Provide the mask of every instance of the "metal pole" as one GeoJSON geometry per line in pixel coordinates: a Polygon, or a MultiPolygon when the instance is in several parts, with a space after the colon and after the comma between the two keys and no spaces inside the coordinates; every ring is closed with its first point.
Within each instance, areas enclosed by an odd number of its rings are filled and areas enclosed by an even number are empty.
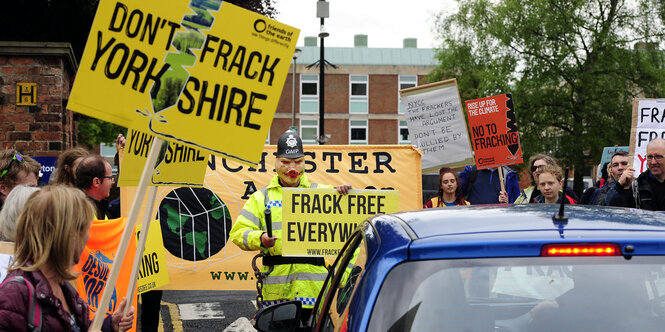
{"type": "MultiPolygon", "coordinates": [[[[324,89],[325,83],[324,68],[325,64],[324,49],[324,37],[320,37],[320,60],[319,64],[320,68],[319,81],[320,84],[319,89],[319,116],[319,144],[322,145],[325,143],[324,118],[324,104],[325,100],[324,89]]],[[[324,26],[324,19],[325,18],[321,17],[321,26],[324,26]]]]}
{"type": "Polygon", "coordinates": [[[295,121],[296,117],[295,112],[295,105],[296,85],[296,57],[294,57],[293,60],[293,70],[292,79],[293,83],[292,104],[292,121],[291,126],[295,128],[295,121]]]}

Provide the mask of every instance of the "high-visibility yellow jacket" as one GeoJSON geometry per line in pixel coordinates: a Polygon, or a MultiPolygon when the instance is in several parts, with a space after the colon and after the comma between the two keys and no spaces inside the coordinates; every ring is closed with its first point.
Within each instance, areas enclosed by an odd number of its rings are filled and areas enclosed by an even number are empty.
{"type": "MultiPolygon", "coordinates": [[[[231,241],[244,250],[252,251],[261,250],[271,255],[282,255],[282,187],[279,182],[279,176],[274,176],[269,185],[253,193],[245,204],[232,228],[230,235],[231,241]],[[266,232],[265,215],[264,211],[266,207],[271,207],[271,215],[273,236],[278,237],[274,247],[266,248],[261,245],[261,235],[266,232]]],[[[273,271],[263,280],[263,292],[264,305],[270,305],[288,300],[301,300],[304,308],[312,308],[322,287],[328,272],[325,266],[306,264],[276,264],[273,271]]],[[[306,175],[302,174],[300,181],[299,188],[332,188],[332,186],[324,185],[310,184],[306,175]]],[[[268,267],[263,266],[261,272],[267,271],[268,267]]]]}

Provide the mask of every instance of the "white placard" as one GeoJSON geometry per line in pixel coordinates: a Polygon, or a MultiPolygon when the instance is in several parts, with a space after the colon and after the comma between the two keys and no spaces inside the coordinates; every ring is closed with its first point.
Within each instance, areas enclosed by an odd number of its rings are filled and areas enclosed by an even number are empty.
{"type": "Polygon", "coordinates": [[[633,161],[632,165],[635,170],[635,177],[647,170],[646,155],[646,149],[648,142],[656,138],[665,138],[665,99],[642,99],[634,101],[633,112],[633,125],[631,129],[630,153],[633,157],[633,161]]]}
{"type": "Polygon", "coordinates": [[[474,163],[470,145],[464,112],[459,95],[456,79],[444,81],[416,87],[400,91],[402,105],[409,132],[409,137],[413,145],[421,150],[423,154],[421,167],[424,173],[435,171],[444,166],[455,167],[469,165],[474,163]]]}

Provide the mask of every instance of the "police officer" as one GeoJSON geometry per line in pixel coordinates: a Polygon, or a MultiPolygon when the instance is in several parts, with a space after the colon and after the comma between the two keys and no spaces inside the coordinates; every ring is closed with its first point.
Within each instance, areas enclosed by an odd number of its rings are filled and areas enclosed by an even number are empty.
{"type": "MultiPolygon", "coordinates": [[[[274,269],[264,278],[261,295],[263,300],[262,305],[266,306],[289,300],[301,300],[303,309],[301,317],[303,322],[307,321],[328,272],[322,257],[282,257],[282,187],[315,188],[333,188],[333,186],[311,183],[304,171],[305,164],[302,140],[294,131],[287,131],[279,137],[275,162],[275,169],[277,173],[267,186],[253,193],[245,204],[232,228],[230,236],[232,241],[243,250],[253,251],[260,250],[267,254],[263,259],[262,273],[268,271],[270,266],[274,269]],[[273,236],[269,237],[267,233],[265,214],[266,207],[270,209],[271,213],[273,236]]],[[[334,187],[341,194],[348,194],[352,185],[347,184],[334,187]]]]}

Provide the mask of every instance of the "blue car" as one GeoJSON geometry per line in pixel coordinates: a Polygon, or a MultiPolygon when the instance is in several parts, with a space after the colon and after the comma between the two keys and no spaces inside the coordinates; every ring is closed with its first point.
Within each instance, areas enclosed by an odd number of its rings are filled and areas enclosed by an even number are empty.
{"type": "Polygon", "coordinates": [[[562,216],[558,205],[530,204],[511,206],[480,206],[434,209],[377,216],[365,221],[348,240],[333,266],[318,299],[308,326],[300,326],[300,302],[288,302],[266,308],[257,313],[255,327],[261,331],[428,331],[665,331],[665,214],[641,210],[567,205],[562,216]]]}

